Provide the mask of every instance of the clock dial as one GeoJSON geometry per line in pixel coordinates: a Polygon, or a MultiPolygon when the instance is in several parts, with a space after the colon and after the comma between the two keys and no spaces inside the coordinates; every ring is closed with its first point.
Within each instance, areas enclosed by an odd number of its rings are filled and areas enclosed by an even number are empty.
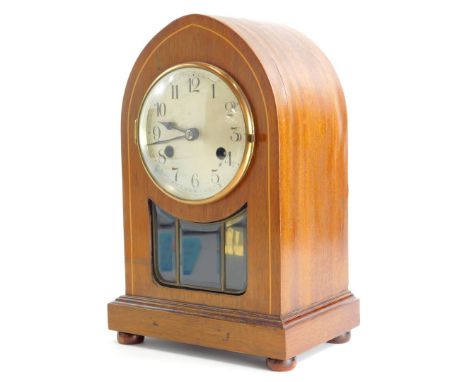
{"type": "Polygon", "coordinates": [[[220,69],[206,64],[192,63],[173,67],[159,76],[150,88],[143,101],[138,120],[138,133],[140,152],[147,171],[159,187],[165,192],[178,199],[195,202],[204,202],[220,198],[231,190],[240,180],[247,168],[253,150],[253,126],[250,108],[241,90],[231,77],[220,69]]]}

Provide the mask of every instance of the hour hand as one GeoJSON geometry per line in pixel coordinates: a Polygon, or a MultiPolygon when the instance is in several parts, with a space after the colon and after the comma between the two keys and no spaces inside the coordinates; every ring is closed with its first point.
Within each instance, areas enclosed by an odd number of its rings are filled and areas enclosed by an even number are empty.
{"type": "Polygon", "coordinates": [[[174,122],[157,122],[162,125],[168,130],[177,130],[185,133],[188,129],[185,129],[180,127],[174,122]]]}
{"type": "MultiPolygon", "coordinates": [[[[184,133],[183,137],[187,140],[190,141],[196,140],[199,136],[200,134],[198,129],[196,128],[182,128],[178,126],[175,122],[159,122],[157,123],[163,126],[168,130],[176,130],[184,133]]],[[[175,138],[179,140],[180,137],[175,138]]],[[[158,141],[161,142],[163,141],[158,141]]]]}

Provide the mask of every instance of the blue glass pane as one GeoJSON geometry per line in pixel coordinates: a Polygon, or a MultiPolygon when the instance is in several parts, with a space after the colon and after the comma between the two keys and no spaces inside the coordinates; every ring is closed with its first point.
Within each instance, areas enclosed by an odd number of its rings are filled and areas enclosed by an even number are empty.
{"type": "Polygon", "coordinates": [[[176,220],[170,215],[153,205],[153,216],[156,215],[156,227],[155,238],[157,245],[157,269],[159,276],[163,281],[172,282],[176,282],[176,220]]]}
{"type": "Polygon", "coordinates": [[[162,284],[167,283],[178,286],[212,290],[223,292],[240,294],[246,290],[247,282],[247,208],[233,216],[222,221],[211,223],[197,223],[181,220],[160,209],[154,203],[150,202],[152,216],[153,238],[153,252],[155,276],[162,284]]]}
{"type": "Polygon", "coordinates": [[[180,256],[181,260],[180,269],[180,280],[182,285],[212,289],[221,289],[221,244],[222,236],[221,234],[222,224],[218,223],[203,224],[187,222],[180,220],[180,256]]]}

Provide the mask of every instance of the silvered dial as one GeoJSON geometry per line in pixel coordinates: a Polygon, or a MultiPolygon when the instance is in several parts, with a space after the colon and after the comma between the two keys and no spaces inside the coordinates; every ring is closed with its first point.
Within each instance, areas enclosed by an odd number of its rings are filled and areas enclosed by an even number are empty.
{"type": "Polygon", "coordinates": [[[218,198],[230,191],[240,179],[246,170],[253,149],[253,126],[249,108],[246,100],[237,84],[224,72],[210,65],[202,64],[188,64],[177,66],[165,72],[153,83],[144,99],[139,116],[138,134],[140,151],[146,168],[157,185],[165,192],[179,199],[197,202],[218,198]]]}

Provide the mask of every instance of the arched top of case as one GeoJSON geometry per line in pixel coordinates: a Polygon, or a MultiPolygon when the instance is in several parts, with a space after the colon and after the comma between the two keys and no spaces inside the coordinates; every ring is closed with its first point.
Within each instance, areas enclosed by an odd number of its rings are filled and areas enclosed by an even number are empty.
{"type": "MultiPolygon", "coordinates": [[[[191,14],[176,19],[160,31],[147,45],[140,55],[129,78],[129,86],[137,74],[134,69],[141,67],[142,62],[148,58],[155,46],[182,30],[191,28],[211,31],[230,43],[245,59],[255,74],[267,100],[272,95],[275,101],[267,104],[270,112],[276,112],[279,122],[277,126],[280,129],[289,129],[297,125],[293,114],[301,110],[303,124],[307,113],[335,115],[336,119],[334,126],[322,126],[322,128],[335,128],[340,131],[346,128],[347,119],[345,102],[341,86],[335,71],[330,62],[321,50],[308,38],[301,33],[284,25],[221,17],[196,14],[191,14]]],[[[201,48],[196,46],[196,39],[194,36],[194,49],[201,48]]]]}
{"type": "MultiPolygon", "coordinates": [[[[278,216],[280,209],[283,216],[279,219],[286,224],[304,213],[308,213],[320,203],[330,204],[330,194],[341,200],[347,193],[347,159],[346,108],[340,84],[333,67],[323,53],[305,36],[289,27],[252,21],[194,14],[182,17],[172,22],[160,31],[145,47],[134,65],[127,84],[122,111],[122,141],[132,139],[134,124],[144,93],[157,75],[171,66],[189,61],[202,61],[220,67],[233,77],[243,90],[250,103],[254,119],[255,131],[255,146],[252,160],[246,175],[235,189],[225,197],[210,204],[209,210],[203,205],[188,208],[180,203],[173,203],[155,191],[155,197],[170,212],[179,217],[202,222],[218,220],[234,212],[252,200],[252,195],[263,195],[267,200],[272,217],[278,216]]],[[[319,219],[328,219],[320,214],[319,219]]]]}

